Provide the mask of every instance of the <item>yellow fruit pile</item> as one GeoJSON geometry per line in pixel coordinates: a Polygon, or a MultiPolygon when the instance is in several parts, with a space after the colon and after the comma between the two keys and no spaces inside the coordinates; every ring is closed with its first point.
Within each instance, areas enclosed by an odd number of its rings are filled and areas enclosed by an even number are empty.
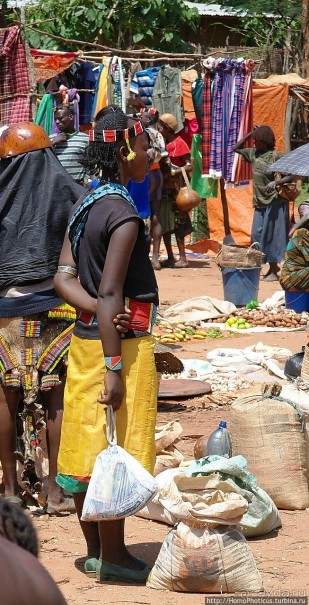
{"type": "Polygon", "coordinates": [[[156,326],[154,333],[155,340],[162,344],[175,344],[178,342],[184,342],[192,340],[203,340],[206,338],[218,338],[223,336],[221,331],[213,328],[207,331],[202,330],[198,324],[186,324],[162,321],[159,321],[156,326]]]}

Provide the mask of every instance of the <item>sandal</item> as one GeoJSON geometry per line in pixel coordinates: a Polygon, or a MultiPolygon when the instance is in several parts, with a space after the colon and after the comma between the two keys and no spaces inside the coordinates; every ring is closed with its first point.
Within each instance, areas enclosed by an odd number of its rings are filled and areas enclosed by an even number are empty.
{"type": "Polygon", "coordinates": [[[156,270],[161,270],[162,268],[162,266],[160,262],[158,261],[151,261],[153,269],[156,270]]]}
{"type": "Polygon", "coordinates": [[[126,582],[141,583],[145,584],[150,572],[150,568],[146,563],[144,568],[140,570],[131,569],[114,564],[100,559],[97,568],[97,575],[96,573],[97,580],[101,582],[106,580],[110,580],[126,582]]]}
{"type": "Polygon", "coordinates": [[[174,267],[177,268],[187,268],[189,267],[189,263],[186,261],[177,260],[179,261],[175,262],[174,267]]]}
{"type": "Polygon", "coordinates": [[[277,273],[269,272],[262,276],[263,281],[271,282],[278,281],[279,279],[279,277],[277,273]]]}
{"type": "Polygon", "coordinates": [[[91,577],[96,577],[97,569],[100,560],[94,557],[90,557],[92,558],[87,558],[84,564],[84,570],[85,574],[91,577]]]}

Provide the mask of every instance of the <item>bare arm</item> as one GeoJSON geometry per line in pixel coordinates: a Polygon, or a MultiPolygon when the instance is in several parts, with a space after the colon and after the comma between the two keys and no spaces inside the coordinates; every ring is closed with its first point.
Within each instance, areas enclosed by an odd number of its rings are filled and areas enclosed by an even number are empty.
{"type": "MultiPolygon", "coordinates": [[[[138,219],[131,219],[115,229],[111,236],[101,282],[98,293],[97,310],[98,324],[105,357],[114,357],[121,356],[121,340],[119,334],[114,330],[113,319],[116,315],[124,312],[123,288],[131,256],[138,234],[138,219]]],[[[123,396],[123,387],[121,377],[121,371],[107,370],[105,377],[105,389],[101,394],[99,401],[107,405],[112,405],[115,410],[119,408],[121,404],[123,396]]]]}
{"type": "MultiPolygon", "coordinates": [[[[183,169],[187,172],[191,172],[192,170],[192,161],[189,153],[185,156],[183,156],[184,162],[185,160],[185,166],[184,164],[183,169]]],[[[182,174],[182,169],[179,167],[172,167],[171,172],[172,175],[175,175],[182,174]]]]}
{"type": "Polygon", "coordinates": [[[244,137],[238,141],[234,147],[232,148],[234,152],[239,153],[241,149],[243,149],[245,145],[245,143],[249,140],[252,135],[254,131],[254,129],[244,137]]]}
{"type": "MultiPolygon", "coordinates": [[[[79,311],[85,312],[94,315],[96,314],[97,304],[97,300],[91,297],[82,286],[76,277],[68,273],[56,273],[54,280],[54,286],[58,294],[69,304],[79,311]]],[[[70,266],[76,268],[76,265],[73,258],[71,250],[71,245],[67,234],[66,234],[59,261],[59,266],[70,266]]]]}

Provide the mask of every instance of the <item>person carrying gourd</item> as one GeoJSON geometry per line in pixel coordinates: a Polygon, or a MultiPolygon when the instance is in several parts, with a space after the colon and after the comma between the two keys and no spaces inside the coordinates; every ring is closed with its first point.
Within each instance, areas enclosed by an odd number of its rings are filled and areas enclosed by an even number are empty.
{"type": "Polygon", "coordinates": [[[183,185],[182,166],[187,173],[191,171],[192,167],[190,150],[186,142],[177,134],[178,124],[176,118],[171,114],[167,113],[160,116],[157,125],[157,129],[163,136],[166,142],[166,147],[169,157],[161,160],[160,164],[164,179],[163,192],[161,208],[161,221],[163,234],[163,238],[168,257],[166,261],[161,262],[161,267],[180,268],[185,268],[189,266],[186,256],[185,249],[185,237],[193,231],[192,224],[188,212],[177,209],[176,202],[177,193],[183,185]],[[175,233],[179,254],[179,260],[175,261],[171,243],[171,235],[175,233]]]}
{"type": "Polygon", "coordinates": [[[269,264],[269,269],[262,279],[268,281],[277,281],[280,270],[279,264],[284,260],[289,231],[289,201],[280,195],[278,187],[293,180],[292,174],[285,176],[279,180],[275,180],[275,174],[267,171],[269,166],[283,155],[280,151],[275,151],[275,136],[273,131],[268,125],[257,126],[233,146],[233,151],[241,155],[245,162],[252,163],[253,177],[253,197],[254,215],[251,234],[251,243],[258,242],[262,251],[265,255],[264,262],[269,264]],[[251,136],[254,141],[254,148],[244,146],[251,136]]]}

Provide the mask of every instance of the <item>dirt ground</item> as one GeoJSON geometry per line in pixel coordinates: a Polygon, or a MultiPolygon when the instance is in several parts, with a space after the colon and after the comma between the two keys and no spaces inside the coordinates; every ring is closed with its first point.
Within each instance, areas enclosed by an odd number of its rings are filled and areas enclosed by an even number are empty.
{"type": "MultiPolygon", "coordinates": [[[[205,603],[205,595],[161,592],[137,586],[109,583],[99,584],[82,573],[85,550],[85,546],[75,514],[62,518],[39,517],[34,519],[41,542],[41,560],[58,584],[70,605],[125,603],[140,605],[201,605],[205,603]]],[[[281,596],[309,594],[309,578],[308,574],[309,552],[308,542],[309,532],[309,509],[305,511],[281,511],[282,529],[261,538],[250,539],[249,544],[262,577],[264,588],[271,595],[281,596]]],[[[208,267],[204,260],[190,260],[190,269],[165,269],[157,273],[162,307],[199,295],[208,295],[223,299],[223,292],[219,270],[212,261],[208,267]]],[[[179,448],[189,459],[193,457],[193,447],[197,438],[214,430],[221,419],[229,420],[229,405],[204,410],[197,401],[191,400],[176,404],[159,404],[158,421],[180,420],[184,430],[179,448]]],[[[133,517],[126,521],[126,539],[133,554],[143,558],[148,564],[153,565],[169,527],[162,524],[133,517]]],[[[234,339],[225,339],[224,346],[241,347],[261,341],[266,344],[281,346],[297,353],[305,342],[305,333],[268,333],[264,335],[247,335],[234,339]]],[[[182,357],[195,357],[203,360],[207,352],[224,343],[210,339],[177,345],[177,356],[182,357]]],[[[261,282],[259,299],[263,300],[279,288],[278,284],[261,282]]]]}

